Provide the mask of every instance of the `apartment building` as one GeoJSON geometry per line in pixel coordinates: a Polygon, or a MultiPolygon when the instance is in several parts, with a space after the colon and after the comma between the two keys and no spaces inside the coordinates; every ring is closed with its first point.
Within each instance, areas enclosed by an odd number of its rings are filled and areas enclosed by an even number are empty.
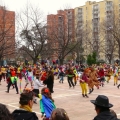
{"type": "MultiPolygon", "coordinates": [[[[106,60],[106,52],[108,51],[107,55],[108,54],[112,54],[108,52],[111,48],[111,44],[110,40],[113,39],[110,29],[112,28],[112,21],[115,16],[119,16],[120,18],[120,0],[103,0],[105,1],[95,2],[97,1],[91,2],[93,1],[87,1],[84,6],[76,7],[75,10],[75,29],[77,29],[77,33],[81,32],[87,32],[85,33],[84,34],[84,39],[82,45],[84,49],[84,56],[86,56],[92,52],[92,51],[96,51],[98,55],[98,59],[101,59],[106,60]],[[101,30],[103,24],[105,24],[106,28],[106,31],[101,30]],[[106,25],[105,23],[106,22],[106,25]]],[[[76,39],[79,39],[80,36],[78,35],[77,34],[76,39]]]]}
{"type": "Polygon", "coordinates": [[[8,60],[13,60],[15,57],[15,13],[14,11],[10,11],[5,8],[4,6],[0,6],[0,57],[1,57],[8,60]]]}
{"type": "Polygon", "coordinates": [[[71,39],[72,42],[74,39],[74,22],[75,24],[74,19],[74,9],[66,9],[64,10],[59,10],[58,9],[57,14],[53,14],[47,15],[47,29],[48,39],[49,37],[48,43],[50,43],[51,47],[52,48],[54,52],[51,54],[52,59],[58,59],[59,55],[59,51],[61,50],[61,45],[59,45],[63,42],[65,42],[65,40],[67,40],[68,34],[71,36],[72,36],[71,39]],[[63,40],[63,37],[65,38],[67,38],[63,40]],[[56,39],[55,37],[56,35],[56,39]]]}

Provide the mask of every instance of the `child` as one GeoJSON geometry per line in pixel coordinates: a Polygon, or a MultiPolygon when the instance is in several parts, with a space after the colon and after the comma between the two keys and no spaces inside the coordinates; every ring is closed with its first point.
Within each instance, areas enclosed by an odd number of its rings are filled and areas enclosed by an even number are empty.
{"type": "MultiPolygon", "coordinates": [[[[43,85],[42,86],[39,80],[39,75],[38,77],[36,73],[36,77],[34,78],[33,85],[33,92],[34,92],[36,97],[38,97],[39,91],[39,87],[42,87],[43,85]]],[[[37,100],[35,97],[33,101],[36,105],[38,103],[36,102],[37,100]]]]}
{"type": "Polygon", "coordinates": [[[29,83],[30,82],[32,90],[33,88],[33,72],[31,68],[29,68],[28,71],[27,70],[25,74],[27,79],[26,80],[26,84],[24,88],[25,89],[29,83]]]}
{"type": "Polygon", "coordinates": [[[44,116],[45,120],[49,120],[52,112],[56,107],[54,104],[54,100],[53,100],[50,92],[48,88],[44,87],[46,88],[44,88],[41,90],[41,94],[39,94],[40,102],[40,108],[42,115],[43,118],[44,116]]]}

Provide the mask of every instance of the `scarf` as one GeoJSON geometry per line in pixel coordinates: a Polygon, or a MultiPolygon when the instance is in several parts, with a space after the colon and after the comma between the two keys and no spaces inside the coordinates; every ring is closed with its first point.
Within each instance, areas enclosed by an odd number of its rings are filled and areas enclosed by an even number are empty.
{"type": "Polygon", "coordinates": [[[21,108],[27,111],[32,112],[32,109],[27,105],[20,105],[20,109],[21,108]]]}

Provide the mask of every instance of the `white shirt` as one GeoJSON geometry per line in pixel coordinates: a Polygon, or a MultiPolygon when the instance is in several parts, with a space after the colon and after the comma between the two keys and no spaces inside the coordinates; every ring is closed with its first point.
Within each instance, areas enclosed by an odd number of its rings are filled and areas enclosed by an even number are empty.
{"type": "Polygon", "coordinates": [[[39,87],[41,87],[45,86],[41,84],[39,80],[35,78],[33,82],[33,88],[35,89],[39,89],[39,87]]]}

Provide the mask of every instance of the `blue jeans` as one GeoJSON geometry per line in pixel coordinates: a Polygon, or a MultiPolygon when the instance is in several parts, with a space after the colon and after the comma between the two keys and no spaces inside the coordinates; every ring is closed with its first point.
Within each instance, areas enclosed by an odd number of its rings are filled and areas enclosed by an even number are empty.
{"type": "Polygon", "coordinates": [[[64,78],[63,80],[63,76],[60,76],[60,82],[63,82],[64,78]]]}

